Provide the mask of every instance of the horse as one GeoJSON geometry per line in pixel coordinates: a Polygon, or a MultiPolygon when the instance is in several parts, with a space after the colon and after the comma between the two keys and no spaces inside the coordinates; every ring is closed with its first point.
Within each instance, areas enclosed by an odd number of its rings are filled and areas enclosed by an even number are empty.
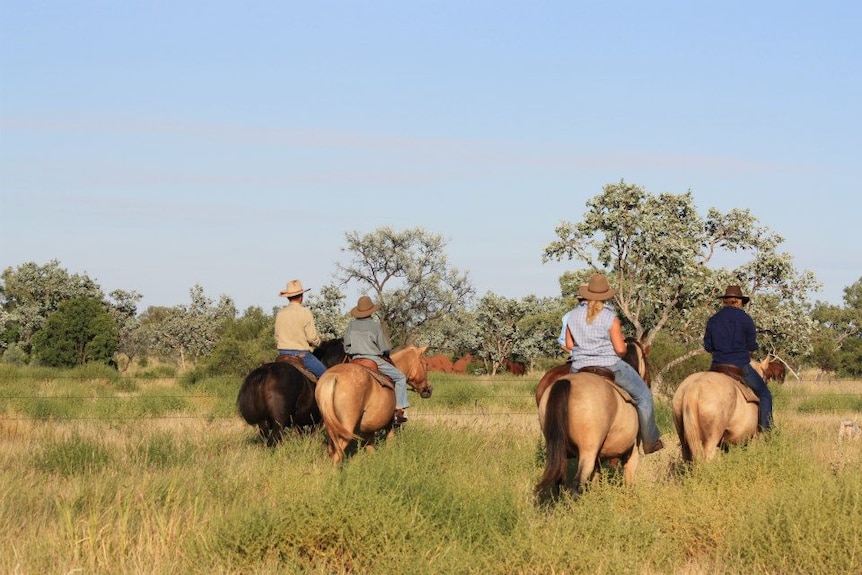
{"type": "MultiPolygon", "coordinates": [[[[285,429],[293,428],[299,431],[307,431],[320,424],[322,418],[314,396],[316,378],[308,371],[291,362],[291,356],[280,356],[281,360],[266,363],[252,370],[245,378],[238,393],[237,402],[239,413],[248,424],[257,426],[260,436],[272,448],[283,439],[285,429]]],[[[346,357],[342,339],[324,341],[313,353],[328,367],[344,361],[346,357]]]]}
{"type": "MultiPolygon", "coordinates": [[[[394,385],[387,378],[377,379],[383,375],[354,361],[330,367],[318,381],[315,395],[323,420],[328,440],[328,452],[333,464],[337,466],[343,461],[346,449],[353,440],[365,444],[366,451],[374,451],[373,440],[377,432],[384,431],[388,442],[394,436],[393,419],[395,408],[394,385]]],[[[391,361],[407,378],[407,384],[423,398],[431,397],[432,392],[423,355],[428,346],[418,347],[410,346],[391,352],[391,361]]]]}
{"type": "MultiPolygon", "coordinates": [[[[611,382],[601,369],[590,368],[574,373],[569,373],[569,363],[552,369],[542,378],[537,393],[540,423],[545,441],[546,461],[544,472],[536,488],[540,501],[558,498],[562,484],[567,480],[568,458],[577,456],[577,470],[568,481],[567,486],[574,499],[582,493],[588,482],[593,481],[602,461],[617,460],[622,464],[624,484],[631,485],[639,462],[639,424],[636,408],[629,394],[611,382]]],[[[634,367],[645,380],[648,376],[649,363],[640,355],[647,349],[632,339],[626,344],[632,350],[626,361],[635,363],[634,367]]]]}
{"type": "Polygon", "coordinates": [[[771,380],[775,381],[779,383],[784,383],[786,375],[786,368],[784,363],[778,359],[770,360],[767,356],[766,361],[766,365],[763,370],[763,379],[767,382],[771,380]]]}
{"type": "MultiPolygon", "coordinates": [[[[749,387],[732,376],[718,371],[695,372],[684,379],[675,392],[672,403],[674,425],[680,441],[683,460],[687,462],[711,461],[720,448],[726,450],[729,446],[742,444],[753,438],[758,430],[758,399],[749,387]]],[[[752,361],[751,366],[763,376],[763,362],[752,361]]]]}

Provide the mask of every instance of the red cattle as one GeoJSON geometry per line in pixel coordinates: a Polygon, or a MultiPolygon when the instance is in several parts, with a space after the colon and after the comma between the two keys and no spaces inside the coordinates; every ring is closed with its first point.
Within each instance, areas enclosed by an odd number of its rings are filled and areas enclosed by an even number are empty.
{"type": "Polygon", "coordinates": [[[459,374],[467,374],[467,365],[474,360],[473,355],[468,354],[453,363],[453,372],[459,374]]]}
{"type": "Polygon", "coordinates": [[[444,355],[439,354],[437,355],[429,356],[425,358],[426,368],[429,371],[449,373],[453,372],[453,365],[450,359],[444,355]]]}

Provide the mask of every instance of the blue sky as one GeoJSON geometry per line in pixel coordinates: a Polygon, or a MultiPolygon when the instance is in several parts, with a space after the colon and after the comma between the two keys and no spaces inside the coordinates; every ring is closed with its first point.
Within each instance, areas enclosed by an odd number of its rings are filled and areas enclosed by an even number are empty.
{"type": "Polygon", "coordinates": [[[782,237],[798,271],[812,270],[824,287],[811,298],[841,305],[843,289],[862,277],[862,242],[859,238],[862,124],[862,4],[851,2],[621,2],[613,3],[472,1],[174,2],[53,2],[0,0],[0,268],[56,259],[71,273],[86,273],[104,288],[142,292],[142,306],[188,304],[190,287],[200,283],[208,296],[231,295],[240,309],[283,305],[276,293],[294,276],[313,290],[331,282],[348,231],[419,227],[447,238],[449,263],[469,274],[480,295],[488,291],[509,297],[559,295],[558,276],[572,264],[540,262],[560,220],[577,221],[603,185],[624,179],[654,193],[692,191],[699,210],[745,208],[782,237]]]}

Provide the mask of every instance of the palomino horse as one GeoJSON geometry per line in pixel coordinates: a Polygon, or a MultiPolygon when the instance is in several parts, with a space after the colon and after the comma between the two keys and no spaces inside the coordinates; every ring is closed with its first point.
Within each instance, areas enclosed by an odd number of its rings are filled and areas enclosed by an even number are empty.
{"type": "MultiPolygon", "coordinates": [[[[545,469],[536,490],[541,502],[556,498],[567,477],[568,458],[577,457],[577,469],[566,485],[574,498],[580,495],[587,483],[594,478],[600,462],[615,459],[622,463],[624,483],[631,485],[640,457],[638,449],[639,427],[637,412],[631,397],[623,390],[614,385],[604,376],[591,372],[569,373],[569,363],[549,371],[541,381],[550,380],[537,391],[540,422],[545,441],[546,453],[545,469]]],[[[648,377],[648,364],[641,355],[646,350],[633,340],[627,340],[629,347],[638,348],[627,361],[633,361],[642,378],[648,377]]]]}
{"type": "MultiPolygon", "coordinates": [[[[357,363],[352,362],[334,366],[328,369],[318,382],[315,394],[328,436],[328,451],[334,465],[341,464],[348,445],[353,441],[364,442],[367,451],[373,451],[372,442],[377,431],[385,431],[387,441],[393,437],[393,416],[395,409],[394,387],[390,382],[385,386],[373,371],[357,363]]],[[[411,346],[391,352],[392,363],[407,377],[408,385],[425,398],[430,397],[432,392],[423,355],[428,346],[419,348],[411,346]]]]}
{"type": "MultiPolygon", "coordinates": [[[[314,395],[316,379],[312,374],[303,368],[286,361],[276,361],[261,365],[250,372],[245,378],[238,394],[237,404],[240,414],[248,424],[257,426],[261,437],[265,440],[268,446],[274,446],[282,440],[285,429],[292,428],[302,431],[318,425],[322,420],[314,395]]],[[[345,357],[342,339],[325,341],[313,352],[327,367],[344,361],[345,357]]]]}
{"type": "MultiPolygon", "coordinates": [[[[675,429],[680,440],[682,456],[686,462],[711,461],[720,448],[725,449],[729,446],[745,443],[756,435],[758,427],[758,399],[750,388],[730,375],[715,371],[692,373],[680,384],[673,398],[672,405],[675,429]]],[[[762,375],[764,363],[752,361],[751,365],[762,375]]]]}

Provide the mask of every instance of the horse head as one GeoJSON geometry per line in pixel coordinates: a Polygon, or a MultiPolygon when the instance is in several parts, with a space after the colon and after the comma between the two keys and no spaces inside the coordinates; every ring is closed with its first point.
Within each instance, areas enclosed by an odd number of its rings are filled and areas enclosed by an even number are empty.
{"type": "Polygon", "coordinates": [[[395,364],[405,375],[407,379],[407,383],[423,398],[430,398],[433,390],[428,378],[427,364],[425,360],[424,354],[428,347],[427,345],[418,348],[410,346],[402,349],[392,354],[392,359],[395,364]]]}

